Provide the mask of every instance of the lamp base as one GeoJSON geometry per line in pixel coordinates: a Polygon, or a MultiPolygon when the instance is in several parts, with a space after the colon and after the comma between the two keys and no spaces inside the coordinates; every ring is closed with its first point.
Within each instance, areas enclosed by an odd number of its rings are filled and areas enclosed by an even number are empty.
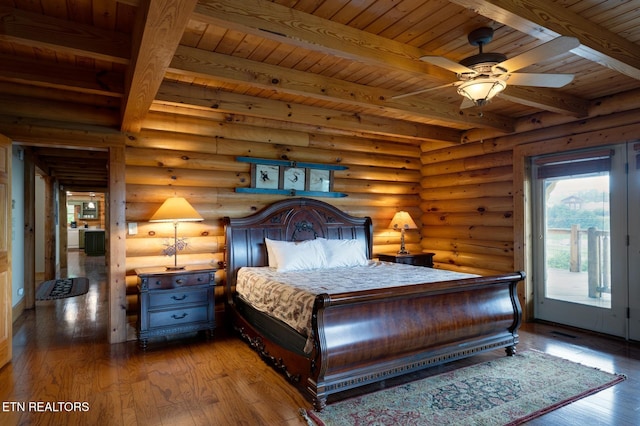
{"type": "Polygon", "coordinates": [[[405,243],[405,230],[403,227],[401,230],[401,244],[400,249],[397,253],[397,254],[404,255],[409,254],[409,252],[410,251],[406,250],[405,243]]]}
{"type": "Polygon", "coordinates": [[[175,265],[177,266],[167,266],[165,267],[167,271],[173,271],[184,270],[185,268],[185,266],[179,266],[175,265]]]}

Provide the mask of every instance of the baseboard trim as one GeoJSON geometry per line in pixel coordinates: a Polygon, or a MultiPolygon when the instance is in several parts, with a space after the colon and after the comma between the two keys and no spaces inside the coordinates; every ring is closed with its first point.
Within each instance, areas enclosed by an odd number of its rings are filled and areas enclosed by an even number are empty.
{"type": "Polygon", "coordinates": [[[24,311],[25,309],[25,298],[23,297],[12,309],[12,322],[13,324],[24,311]]]}

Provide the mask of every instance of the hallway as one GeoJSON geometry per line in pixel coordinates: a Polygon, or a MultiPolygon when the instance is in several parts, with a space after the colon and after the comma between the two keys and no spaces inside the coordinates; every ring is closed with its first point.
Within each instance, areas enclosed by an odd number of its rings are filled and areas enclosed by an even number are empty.
{"type": "Polygon", "coordinates": [[[18,334],[14,329],[14,348],[19,350],[28,340],[34,338],[41,344],[54,344],[64,341],[71,344],[83,342],[104,342],[107,338],[105,325],[108,320],[108,293],[106,289],[107,274],[104,256],[86,256],[83,250],[68,250],[68,268],[61,270],[58,278],[79,277],[86,277],[89,281],[89,290],[86,295],[82,296],[50,301],[36,301],[36,315],[27,315],[36,334],[32,335],[24,330],[18,334]],[[53,330],[49,329],[51,321],[55,323],[53,330]]]}

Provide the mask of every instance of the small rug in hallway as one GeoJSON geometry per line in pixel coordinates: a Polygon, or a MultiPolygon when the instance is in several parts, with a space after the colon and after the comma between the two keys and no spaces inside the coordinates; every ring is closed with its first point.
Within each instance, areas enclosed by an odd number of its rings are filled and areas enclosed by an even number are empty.
{"type": "Polygon", "coordinates": [[[321,412],[300,410],[310,425],[340,426],[357,425],[497,425],[517,425],[604,389],[625,380],[625,376],[612,374],[536,351],[529,350],[513,357],[503,357],[487,362],[462,368],[395,387],[330,404],[321,412]]]}
{"type": "Polygon", "coordinates": [[[40,301],[67,298],[82,295],[88,292],[88,286],[89,282],[87,278],[81,277],[71,278],[52,280],[43,282],[38,288],[36,292],[36,300],[40,301]]]}

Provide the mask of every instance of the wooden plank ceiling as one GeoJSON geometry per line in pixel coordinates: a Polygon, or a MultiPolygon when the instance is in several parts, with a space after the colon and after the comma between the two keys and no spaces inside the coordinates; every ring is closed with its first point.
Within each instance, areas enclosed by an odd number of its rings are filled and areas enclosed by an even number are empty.
{"type": "Polygon", "coordinates": [[[35,147],[25,147],[29,155],[33,156],[35,162],[42,174],[53,177],[64,186],[64,190],[79,192],[107,192],[108,172],[107,164],[108,160],[108,151],[68,149],[42,146],[35,147]]]}
{"type": "MultiPolygon", "coordinates": [[[[0,117],[1,121],[87,127],[102,126],[127,132],[139,132],[150,115],[168,113],[215,120],[236,118],[262,126],[285,127],[389,139],[410,143],[437,141],[459,143],[479,129],[485,134],[514,133],[518,120],[546,111],[566,122],[589,116],[589,108],[601,98],[627,95],[640,89],[640,7],[637,1],[571,0],[396,0],[152,0],[0,0],[0,117]],[[460,108],[461,98],[449,84],[456,81],[456,74],[419,60],[422,55],[439,55],[457,62],[479,51],[466,40],[469,32],[484,25],[495,29],[494,39],[483,51],[499,52],[511,58],[562,35],[578,38],[580,46],[567,53],[542,60],[517,72],[575,74],[573,82],[559,89],[510,86],[484,108],[460,108]],[[434,87],[424,94],[394,99],[398,95],[434,87]]],[[[66,150],[69,159],[77,154],[66,150]]]]}

